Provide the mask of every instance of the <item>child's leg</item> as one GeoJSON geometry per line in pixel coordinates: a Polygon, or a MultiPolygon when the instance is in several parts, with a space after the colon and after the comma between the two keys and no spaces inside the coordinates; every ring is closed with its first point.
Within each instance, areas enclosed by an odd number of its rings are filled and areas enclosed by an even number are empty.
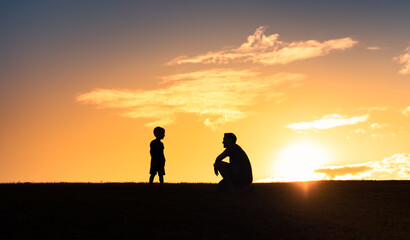
{"type": "Polygon", "coordinates": [[[149,183],[153,183],[153,182],[155,175],[156,174],[151,174],[149,179],[149,183]]]}
{"type": "Polygon", "coordinates": [[[159,176],[159,180],[162,185],[164,182],[163,175],[159,175],[161,174],[157,175],[159,176]]]}

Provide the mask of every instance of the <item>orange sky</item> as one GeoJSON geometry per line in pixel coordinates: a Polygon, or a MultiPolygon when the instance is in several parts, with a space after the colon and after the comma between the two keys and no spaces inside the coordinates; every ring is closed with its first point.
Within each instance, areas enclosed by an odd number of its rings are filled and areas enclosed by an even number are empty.
{"type": "Polygon", "coordinates": [[[407,29],[409,4],[376,3],[369,10],[363,5],[315,1],[304,9],[294,3],[282,3],[278,6],[263,1],[253,6],[240,2],[235,8],[227,3],[186,4],[178,1],[172,5],[166,2],[150,3],[63,2],[59,4],[45,1],[25,4],[1,3],[0,35],[5,36],[1,41],[1,89],[0,182],[145,182],[149,176],[149,143],[154,138],[152,131],[155,126],[165,127],[166,182],[217,182],[221,178],[214,175],[212,165],[217,155],[223,151],[222,139],[225,132],[235,132],[239,144],[249,155],[255,181],[285,181],[331,179],[410,179],[409,161],[410,115],[410,33],[407,29]]]}

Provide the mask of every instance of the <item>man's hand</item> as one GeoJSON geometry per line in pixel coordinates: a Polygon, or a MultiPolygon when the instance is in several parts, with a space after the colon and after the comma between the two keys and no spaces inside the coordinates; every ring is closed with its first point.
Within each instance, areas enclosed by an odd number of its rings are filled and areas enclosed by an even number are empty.
{"type": "Polygon", "coordinates": [[[214,172],[217,177],[219,175],[218,170],[216,167],[215,162],[213,166],[214,166],[214,172]]]}

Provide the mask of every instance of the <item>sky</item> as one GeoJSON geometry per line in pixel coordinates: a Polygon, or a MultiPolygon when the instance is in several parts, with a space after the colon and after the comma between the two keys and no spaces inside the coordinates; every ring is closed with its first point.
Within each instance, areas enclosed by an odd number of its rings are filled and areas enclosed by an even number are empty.
{"type": "Polygon", "coordinates": [[[212,163],[223,150],[222,139],[225,132],[233,132],[251,161],[255,182],[326,180],[410,180],[410,13],[410,1],[150,1],[6,1],[0,3],[0,182],[148,182],[150,161],[149,144],[154,138],[153,130],[157,125],[165,128],[165,182],[219,182],[221,178],[214,175],[212,163]]]}

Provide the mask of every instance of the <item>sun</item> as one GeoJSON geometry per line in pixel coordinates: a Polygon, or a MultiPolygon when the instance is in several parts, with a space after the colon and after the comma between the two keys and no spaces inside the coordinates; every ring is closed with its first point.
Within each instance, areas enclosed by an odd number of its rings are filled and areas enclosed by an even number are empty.
{"type": "Polygon", "coordinates": [[[277,159],[277,169],[280,176],[286,181],[301,181],[318,180],[322,178],[321,174],[316,173],[313,171],[321,165],[329,161],[329,154],[326,148],[318,144],[312,142],[304,141],[305,142],[300,142],[287,147],[281,150],[277,159]]]}

